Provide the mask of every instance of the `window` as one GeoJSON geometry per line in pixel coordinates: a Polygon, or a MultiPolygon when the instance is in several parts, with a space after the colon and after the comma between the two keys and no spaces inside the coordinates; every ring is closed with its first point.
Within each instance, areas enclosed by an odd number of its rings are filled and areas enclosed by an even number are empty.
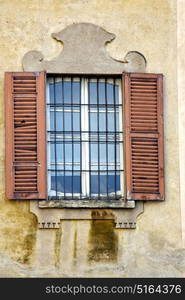
{"type": "Polygon", "coordinates": [[[121,82],[121,78],[99,77],[68,77],[56,75],[54,76],[48,76],[47,83],[47,141],[48,145],[47,149],[48,173],[48,199],[105,199],[118,199],[124,196],[123,191],[124,186],[123,179],[123,129],[122,112],[123,108],[122,103],[121,82]]]}
{"type": "Polygon", "coordinates": [[[164,166],[163,143],[163,76],[159,74],[131,73],[123,73],[122,79],[123,89],[123,98],[121,94],[121,79],[110,77],[76,77],[48,76],[47,95],[47,106],[45,94],[46,88],[45,72],[8,72],[5,78],[6,136],[6,194],[8,199],[36,199],[45,200],[49,198],[54,199],[70,199],[74,198],[93,199],[117,199],[124,196],[124,201],[135,200],[164,200],[164,166]],[[46,126],[46,115],[48,121],[46,126]],[[122,127],[124,123],[124,133],[122,127]]]}

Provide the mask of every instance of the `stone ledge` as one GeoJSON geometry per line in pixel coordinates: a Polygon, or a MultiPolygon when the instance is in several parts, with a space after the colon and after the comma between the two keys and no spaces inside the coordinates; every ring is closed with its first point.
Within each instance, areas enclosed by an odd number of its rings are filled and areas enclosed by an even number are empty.
{"type": "Polygon", "coordinates": [[[61,201],[56,200],[44,201],[46,200],[42,201],[39,201],[39,208],[78,208],[76,209],[85,208],[134,208],[135,206],[135,201],[131,200],[129,201],[121,200],[117,200],[111,201],[113,200],[108,201],[102,200],[59,200],[61,201]]]}

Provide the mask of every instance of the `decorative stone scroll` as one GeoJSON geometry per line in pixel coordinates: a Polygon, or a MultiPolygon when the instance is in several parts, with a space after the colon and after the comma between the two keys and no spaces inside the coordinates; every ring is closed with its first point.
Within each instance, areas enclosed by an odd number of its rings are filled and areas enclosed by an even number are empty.
{"type": "Polygon", "coordinates": [[[55,229],[60,228],[60,221],[63,220],[106,220],[106,219],[110,220],[114,220],[116,229],[132,229],[136,228],[136,221],[138,216],[144,211],[143,202],[136,202],[135,207],[131,208],[119,209],[92,208],[84,209],[79,209],[73,208],[69,209],[61,208],[42,208],[39,206],[39,202],[34,201],[30,201],[30,211],[36,215],[38,220],[38,227],[41,229],[55,229]]]}
{"type": "Polygon", "coordinates": [[[25,54],[22,61],[24,71],[45,71],[49,73],[78,74],[120,74],[123,72],[145,72],[146,64],[146,59],[142,54],[136,51],[132,51],[128,52],[122,61],[117,60],[108,55],[105,45],[115,39],[115,34],[111,33],[96,25],[89,23],[79,23],[77,24],[73,24],[69,26],[57,33],[53,33],[52,37],[58,41],[63,43],[63,49],[57,57],[49,61],[44,59],[43,54],[39,51],[30,51],[25,54]]]}

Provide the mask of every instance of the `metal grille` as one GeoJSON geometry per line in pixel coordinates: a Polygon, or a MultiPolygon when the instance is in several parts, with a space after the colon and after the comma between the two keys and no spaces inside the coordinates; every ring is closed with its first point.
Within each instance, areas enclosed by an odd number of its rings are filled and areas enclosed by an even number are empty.
{"type": "Polygon", "coordinates": [[[56,200],[69,199],[69,200],[80,199],[95,199],[99,200],[118,199],[123,196],[124,183],[123,176],[123,143],[122,110],[121,79],[117,78],[101,77],[96,78],[88,77],[81,77],[49,76],[47,87],[47,129],[48,151],[48,198],[56,200]]]}

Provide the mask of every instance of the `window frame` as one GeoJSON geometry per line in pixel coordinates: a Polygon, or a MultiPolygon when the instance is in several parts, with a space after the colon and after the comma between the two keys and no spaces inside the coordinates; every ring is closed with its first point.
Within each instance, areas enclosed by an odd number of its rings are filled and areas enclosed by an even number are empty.
{"type": "MultiPolygon", "coordinates": [[[[83,134],[88,142],[89,140],[88,134],[89,130],[89,104],[88,83],[93,81],[97,82],[111,83],[117,85],[119,89],[119,101],[118,105],[119,119],[119,131],[122,137],[121,138],[119,133],[119,139],[121,139],[120,146],[120,185],[120,195],[119,199],[110,198],[106,199],[106,197],[99,199],[97,194],[92,194],[95,195],[94,199],[90,198],[91,199],[85,199],[87,195],[90,195],[89,187],[90,181],[89,177],[89,172],[82,172],[82,192],[78,195],[83,195],[83,197],[76,199],[59,199],[61,200],[53,199],[48,199],[45,201],[51,203],[52,201],[66,207],[71,206],[76,207],[76,202],[83,206],[87,206],[88,204],[99,207],[100,206],[109,206],[118,207],[122,206],[125,199],[125,189],[124,160],[124,132],[123,128],[124,124],[124,111],[123,86],[122,77],[118,74],[103,75],[95,74],[80,74],[76,75],[72,74],[65,74],[61,73],[49,74],[47,72],[46,77],[46,122],[47,126],[46,130],[47,134],[47,165],[49,168],[50,154],[50,147],[48,141],[48,124],[50,124],[50,109],[48,105],[50,103],[49,98],[50,98],[49,89],[49,78],[53,76],[57,77],[58,76],[70,81],[73,77],[75,83],[75,79],[80,79],[81,84],[80,89],[80,93],[81,99],[79,105],[81,114],[81,118],[80,122],[82,126],[81,125],[82,136],[83,134]],[[88,186],[87,191],[83,188],[88,186]],[[87,130],[87,133],[82,132],[87,130]],[[87,118],[83,118],[84,115],[87,118]]],[[[86,160],[82,159],[82,169],[89,170],[89,154],[90,144],[82,141],[82,153],[86,153],[86,160]]],[[[48,193],[50,184],[49,171],[47,171],[47,183],[48,187],[47,192],[48,193]]],[[[95,109],[99,111],[98,105],[95,109]]],[[[112,112],[115,113],[116,111],[112,112]]]]}

